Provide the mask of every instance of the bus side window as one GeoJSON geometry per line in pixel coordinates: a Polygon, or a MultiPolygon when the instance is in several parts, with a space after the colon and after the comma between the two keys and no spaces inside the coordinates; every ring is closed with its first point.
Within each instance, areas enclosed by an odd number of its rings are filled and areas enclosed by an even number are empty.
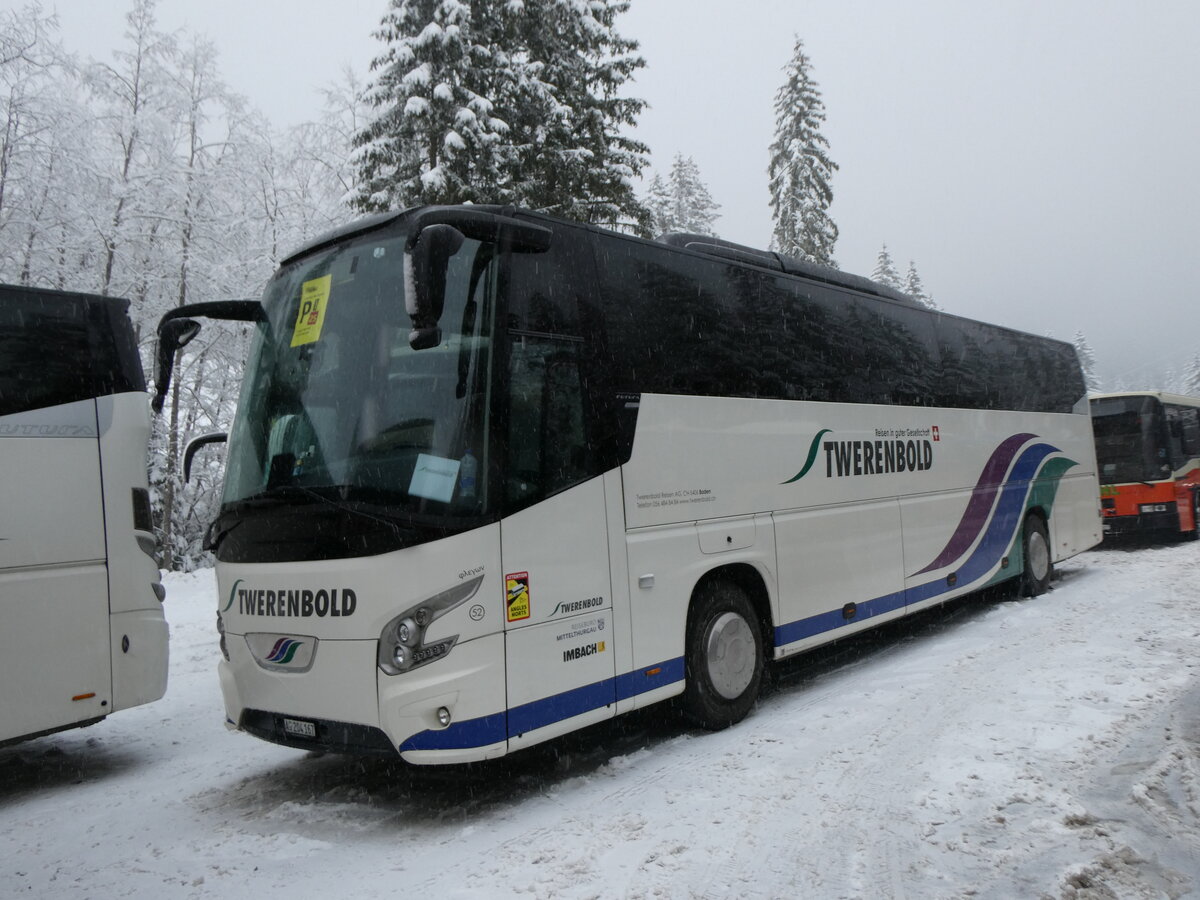
{"type": "Polygon", "coordinates": [[[1182,420],[1184,452],[1186,457],[1190,459],[1200,458],[1200,409],[1191,407],[1183,407],[1180,414],[1182,420]]]}
{"type": "Polygon", "coordinates": [[[584,424],[582,387],[579,368],[579,344],[573,341],[521,334],[514,339],[510,363],[510,390],[511,404],[508,417],[506,502],[510,510],[522,507],[580,482],[589,475],[587,442],[584,424]]]}

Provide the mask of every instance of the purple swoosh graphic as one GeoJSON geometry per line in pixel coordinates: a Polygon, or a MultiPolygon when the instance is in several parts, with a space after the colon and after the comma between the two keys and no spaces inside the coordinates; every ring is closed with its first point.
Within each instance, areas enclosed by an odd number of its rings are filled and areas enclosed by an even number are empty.
{"type": "Polygon", "coordinates": [[[996,448],[984,468],[973,491],[967,507],[951,539],[935,560],[909,577],[913,577],[943,567],[963,554],[971,545],[982,531],[1001,485],[1001,481],[1018,449],[1037,435],[1022,433],[1009,437],[996,448]]]}

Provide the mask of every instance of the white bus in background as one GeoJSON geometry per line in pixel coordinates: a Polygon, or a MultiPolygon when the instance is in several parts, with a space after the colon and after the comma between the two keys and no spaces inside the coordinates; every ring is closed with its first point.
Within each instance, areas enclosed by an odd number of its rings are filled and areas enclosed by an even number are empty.
{"type": "Polygon", "coordinates": [[[193,314],[256,321],[259,329],[231,436],[222,510],[208,535],[217,559],[221,683],[229,726],[288,746],[397,754],[413,763],[461,762],[498,756],[649,704],[676,697],[693,720],[710,729],[733,724],[751,711],[767,663],[1001,581],[1019,581],[1031,596],[1047,589],[1053,564],[1101,540],[1095,459],[1083,379],[1071,345],[932,311],[864,279],[704,237],[680,235],[649,241],[531,213],[491,207],[432,207],[373,217],[318,239],[283,262],[259,303],[230,301],[176,310],[160,326],[168,361],[193,314]]]}
{"type": "Polygon", "coordinates": [[[144,378],[124,300],[14,286],[0,287],[0,729],[0,745],[97,722],[110,713],[162,698],[167,681],[168,631],[162,606],[164,595],[156,562],[146,465],[150,421],[144,378]]]}

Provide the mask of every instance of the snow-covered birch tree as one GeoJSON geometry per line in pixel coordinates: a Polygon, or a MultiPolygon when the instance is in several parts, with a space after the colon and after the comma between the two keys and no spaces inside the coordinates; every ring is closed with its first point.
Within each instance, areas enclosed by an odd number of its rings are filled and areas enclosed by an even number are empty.
{"type": "Polygon", "coordinates": [[[831,179],[838,167],[829,156],[829,143],[819,129],[825,120],[825,109],[817,84],[811,77],[811,64],[801,39],[797,36],[792,59],[784,69],[786,78],[775,97],[775,137],[769,149],[769,187],[774,226],[771,248],[780,253],[827,265],[834,265],[833,252],[839,231],[828,212],[833,198],[831,179]]]}

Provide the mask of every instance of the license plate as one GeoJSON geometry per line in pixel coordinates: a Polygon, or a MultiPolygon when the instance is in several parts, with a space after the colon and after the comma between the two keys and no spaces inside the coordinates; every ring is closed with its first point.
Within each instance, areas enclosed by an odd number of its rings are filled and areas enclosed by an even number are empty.
{"type": "Polygon", "coordinates": [[[283,719],[284,730],[287,734],[301,737],[312,738],[316,738],[316,727],[315,723],[307,721],[288,718],[283,719]]]}

